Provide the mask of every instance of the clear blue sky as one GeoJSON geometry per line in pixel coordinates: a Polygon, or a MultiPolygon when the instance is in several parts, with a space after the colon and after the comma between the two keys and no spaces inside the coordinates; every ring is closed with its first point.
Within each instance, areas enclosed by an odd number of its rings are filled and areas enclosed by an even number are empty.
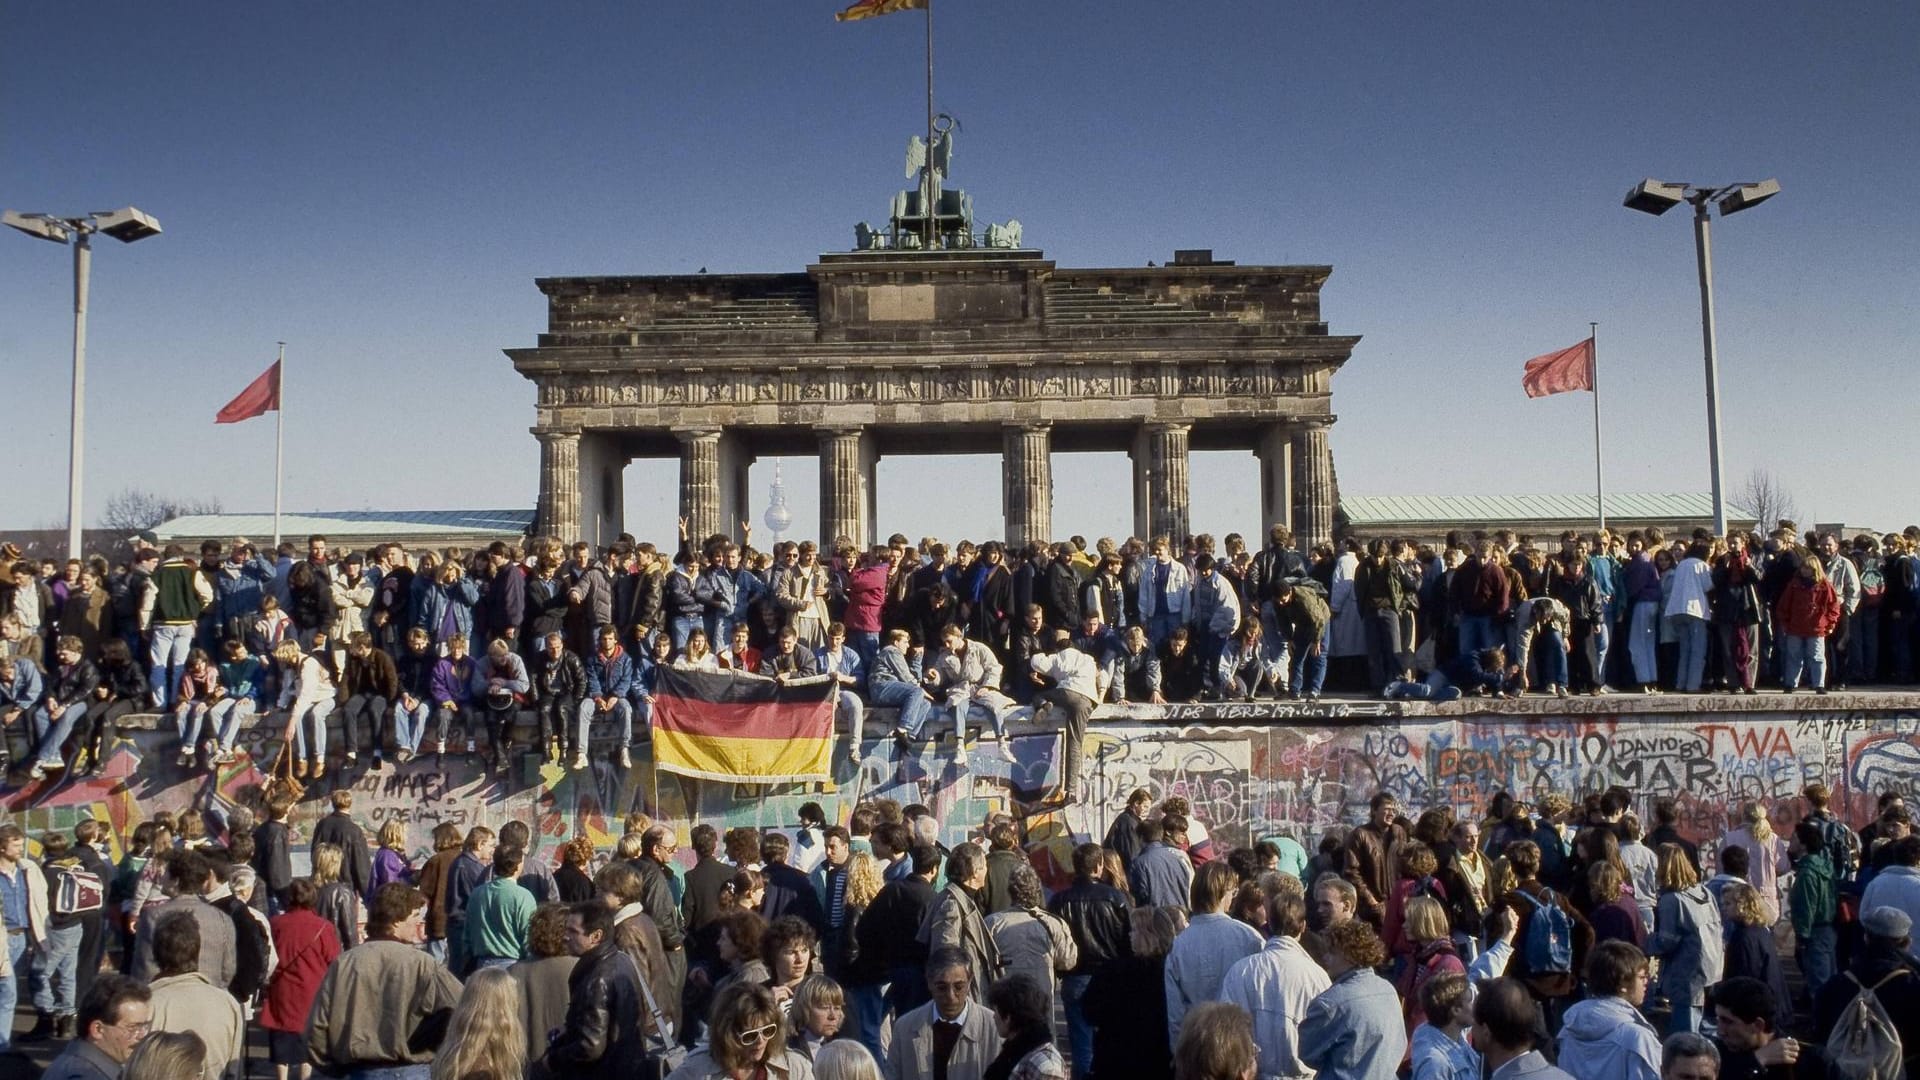
{"type": "MultiPolygon", "coordinates": [[[[1334,387],[1336,462],[1343,491],[1365,494],[1591,490],[1590,399],[1581,393],[1528,402],[1518,387],[1523,359],[1600,331],[1609,486],[1618,491],[1706,489],[1703,391],[1692,242],[1683,210],[1655,220],[1618,205],[1639,177],[1708,181],[1780,178],[1784,195],[1714,231],[1728,475],[1771,469],[1812,519],[1895,527],[1920,519],[1913,361],[1919,335],[1920,6],[1769,4],[1688,13],[1669,4],[1030,3],[938,0],[938,107],[962,119],[955,174],[985,220],[1021,219],[1027,240],[1064,266],[1140,265],[1195,246],[1244,263],[1333,263],[1323,309],[1335,332],[1365,335],[1334,387]]],[[[756,4],[166,5],[14,2],[0,75],[0,205],[74,213],[134,203],[161,219],[166,235],[129,247],[103,240],[94,263],[87,492],[90,512],[128,483],[250,511],[271,505],[272,419],[216,428],[211,415],[289,343],[289,509],[531,506],[538,485],[532,390],[501,354],[544,328],[537,275],[796,270],[886,213],[907,136],[922,125],[920,16],[835,24],[836,0],[756,4]]],[[[0,364],[10,401],[0,528],[56,524],[64,519],[70,328],[68,255],[10,232],[0,238],[0,364]]],[[[881,465],[881,529],[954,536],[997,533],[997,459],[896,458],[881,465]]],[[[1079,454],[1056,460],[1056,530],[1125,534],[1125,457],[1079,454]]],[[[1252,456],[1217,454],[1194,459],[1195,527],[1256,529],[1252,456]]],[[[643,462],[629,473],[629,528],[656,537],[672,527],[672,466],[643,462]]],[[[817,520],[814,459],[785,463],[797,531],[817,520]]],[[[757,509],[772,468],[755,469],[757,509]]]]}

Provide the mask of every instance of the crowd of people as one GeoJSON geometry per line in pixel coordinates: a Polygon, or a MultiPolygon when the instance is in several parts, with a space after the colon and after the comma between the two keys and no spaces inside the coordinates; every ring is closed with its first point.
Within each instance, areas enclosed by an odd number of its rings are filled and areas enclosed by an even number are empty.
{"type": "Polygon", "coordinates": [[[922,739],[933,716],[950,717],[964,756],[974,723],[1006,753],[1006,722],[1024,709],[1069,733],[1057,803],[1073,797],[1079,735],[1098,704],[1320,697],[1332,664],[1335,684],[1395,698],[1717,690],[1733,692],[1914,680],[1920,598],[1920,529],[1879,537],[1797,536],[1787,521],[1770,535],[1665,537],[1659,530],[1563,534],[1556,552],[1513,532],[1450,536],[1444,546],[1351,538],[1301,554],[1282,525],[1255,551],[1240,536],[1138,539],[1009,546],[895,537],[870,549],[783,542],[764,553],[724,536],[681,540],[672,555],[626,536],[602,549],[544,539],[477,550],[411,551],[396,543],[340,554],[320,535],[266,554],[247,541],[140,549],[118,568],[103,559],[35,562],[0,544],[0,754],[25,747],[28,777],[99,768],[104,731],[131,711],[160,710],[173,716],[181,765],[229,763],[244,727],[280,723],[296,777],[430,753],[488,753],[503,771],[522,721],[547,759],[585,769],[597,719],[611,757],[623,765],[649,730],[658,670],[667,665],[836,681],[851,753],[868,706],[894,709],[896,741],[922,739]],[[329,756],[330,721],[345,743],[329,756]]]}
{"type": "Polygon", "coordinates": [[[1647,829],[1622,788],[1585,798],[1495,796],[1482,819],[1431,806],[1410,819],[1392,794],[1374,794],[1360,823],[1233,848],[1210,834],[1186,799],[1135,791],[1102,840],[1073,848],[1070,877],[1024,845],[1016,818],[995,813],[954,843],[931,808],[877,799],[851,806],[841,822],[809,802],[788,830],[693,825],[681,859],[679,827],[636,812],[610,851],[581,836],[540,852],[526,823],[434,829],[432,856],[415,863],[396,824],[369,840],[344,789],[307,837],[292,834],[285,794],[210,826],[196,814],[141,823],[120,865],[108,866],[98,823],[41,839],[41,860],[27,859],[21,829],[0,825],[0,910],[9,939],[0,1016],[27,985],[39,1022],[23,1039],[68,1039],[47,1075],[58,1080],[218,1078],[262,1041],[278,1080],[312,1075],[453,1080],[670,1075],[673,1080],[1154,1080],[1306,1080],[1718,1080],[1905,1080],[1905,1047],[1920,1047],[1920,968],[1912,958],[1912,928],[1920,913],[1920,839],[1898,794],[1858,833],[1834,815],[1826,786],[1812,783],[1794,805],[1745,804],[1704,852],[1680,833],[1675,801],[1655,800],[1647,829]],[[1796,999],[1778,944],[1790,937],[1806,993],[1796,999]],[[312,873],[294,878],[292,853],[304,844],[312,873]],[[1773,824],[1797,816],[1788,839],[1773,824]]]}

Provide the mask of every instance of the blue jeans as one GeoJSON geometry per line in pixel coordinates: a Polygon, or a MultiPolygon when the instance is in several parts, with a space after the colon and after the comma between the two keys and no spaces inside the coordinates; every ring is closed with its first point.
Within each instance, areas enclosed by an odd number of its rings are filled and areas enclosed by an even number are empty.
{"type": "Polygon", "coordinates": [[[1289,685],[1294,695],[1319,693],[1323,685],[1327,663],[1326,651],[1327,647],[1326,636],[1323,632],[1318,650],[1309,650],[1310,642],[1295,641],[1291,643],[1292,658],[1289,685]]]}
{"type": "Polygon", "coordinates": [[[328,729],[327,721],[334,708],[334,700],[330,698],[302,707],[296,704],[293,717],[295,758],[312,760],[325,758],[328,729]],[[312,748],[309,754],[309,725],[312,729],[312,748]]]}
{"type": "Polygon", "coordinates": [[[1609,662],[1613,636],[1611,623],[1608,617],[1604,617],[1595,622],[1592,628],[1592,647],[1596,660],[1596,667],[1593,673],[1595,687],[1608,685],[1609,662]]]}
{"type": "Polygon", "coordinates": [[[188,625],[156,625],[152,627],[149,649],[149,686],[162,708],[170,708],[173,703],[180,677],[193,644],[195,626],[188,625]]]}
{"type": "MultiPolygon", "coordinates": [[[[217,740],[221,751],[232,750],[240,728],[256,715],[256,707],[253,699],[228,697],[216,702],[209,708],[207,716],[210,732],[217,740]]],[[[190,749],[190,745],[182,747],[190,749]]]]}
{"type": "Polygon", "coordinates": [[[1652,685],[1659,682],[1657,656],[1659,605],[1658,601],[1638,601],[1631,608],[1628,642],[1629,654],[1636,682],[1652,685]]]}
{"type": "Polygon", "coordinates": [[[1706,620],[1690,615],[1669,616],[1670,624],[1678,641],[1677,689],[1683,692],[1698,692],[1702,687],[1708,647],[1708,629],[1706,620]]]}
{"type": "Polygon", "coordinates": [[[433,709],[429,702],[417,699],[414,708],[410,711],[401,703],[396,702],[393,707],[393,722],[397,749],[404,749],[410,754],[418,751],[419,745],[426,731],[433,709]]]}
{"type": "Polygon", "coordinates": [[[894,708],[898,710],[897,726],[914,739],[919,738],[933,706],[919,687],[903,682],[876,683],[871,687],[870,696],[874,706],[894,708]]]}
{"type": "Polygon", "coordinates": [[[1695,1004],[1674,1002],[1667,1030],[1668,1036],[1683,1033],[1699,1033],[1703,1018],[1703,1006],[1695,1004]]]}
{"type": "Polygon", "coordinates": [[[1095,1032],[1083,1013],[1082,1002],[1091,979],[1090,975],[1067,975],[1061,978],[1061,996],[1067,1022],[1070,1045],[1072,1072],[1074,1077],[1084,1077],[1091,1069],[1093,1054],[1092,1039],[1095,1032]]]}
{"type": "Polygon", "coordinates": [[[6,1018],[6,1023],[0,1025],[0,1052],[4,1052],[10,1048],[12,1036],[12,1021],[18,1001],[22,970],[28,952],[27,935],[8,933],[7,938],[7,947],[11,963],[12,975],[0,978],[0,1017],[6,1018]]]}
{"type": "Polygon", "coordinates": [[[1400,700],[1425,700],[1448,701],[1457,699],[1463,695],[1440,670],[1436,670],[1429,673],[1423,681],[1396,681],[1390,688],[1389,698],[1400,700]]]}
{"type": "Polygon", "coordinates": [[[668,621],[668,630],[674,653],[678,655],[684,648],[688,637],[694,629],[704,630],[704,623],[702,617],[697,615],[672,615],[668,621]]]}
{"type": "Polygon", "coordinates": [[[1879,655],[1880,609],[1861,606],[1850,617],[1850,648],[1848,656],[1849,680],[1856,683],[1869,683],[1877,680],[1879,655]]]}
{"type": "Polygon", "coordinates": [[[1458,631],[1458,652],[1462,654],[1474,653],[1502,644],[1501,637],[1491,616],[1481,615],[1461,615],[1458,631]]]}
{"type": "Polygon", "coordinates": [[[40,1012],[55,1016],[72,1016],[78,1011],[75,992],[79,952],[84,930],[82,925],[76,924],[67,928],[48,928],[46,949],[36,961],[31,984],[33,1005],[40,1012]]]}
{"type": "Polygon", "coordinates": [[[886,1013],[885,984],[865,984],[845,986],[848,1009],[857,1026],[857,1038],[874,1056],[876,1061],[885,1059],[880,1036],[886,1013]]]}
{"type": "Polygon", "coordinates": [[[180,739],[182,752],[192,752],[197,749],[200,733],[212,706],[208,703],[199,701],[181,702],[174,709],[176,726],[180,739]]]}
{"type": "Polygon", "coordinates": [[[1566,686],[1569,678],[1568,656],[1562,635],[1556,630],[1537,631],[1532,641],[1531,654],[1538,664],[1541,682],[1549,686],[1566,686]]]}
{"type": "Polygon", "coordinates": [[[871,669],[874,658],[881,647],[879,632],[849,630],[847,640],[848,644],[860,658],[862,677],[871,669]]]}
{"type": "MultiPolygon", "coordinates": [[[[631,745],[633,726],[633,705],[627,699],[616,699],[610,712],[612,719],[619,729],[618,746],[623,749],[631,745]]],[[[583,753],[588,745],[590,724],[597,713],[597,705],[589,696],[581,702],[577,726],[577,748],[583,753]]]]}
{"type": "Polygon", "coordinates": [[[1813,926],[1811,936],[1797,938],[1796,956],[1807,984],[1810,995],[1816,998],[1821,991],[1835,976],[1837,933],[1833,924],[1813,926]]]}
{"type": "MultiPolygon", "coordinates": [[[[45,702],[33,711],[32,720],[35,738],[35,757],[38,764],[50,767],[61,762],[61,748],[75,726],[86,715],[87,703],[82,702],[60,709],[58,717],[50,716],[50,710],[57,707],[45,702]]],[[[0,1013],[0,1017],[12,1014],[0,1013]]]]}
{"type": "Polygon", "coordinates": [[[1825,638],[1783,634],[1779,637],[1782,647],[1782,684],[1787,690],[1799,687],[1803,668],[1806,674],[1808,686],[1824,688],[1826,684],[1825,638]]]}

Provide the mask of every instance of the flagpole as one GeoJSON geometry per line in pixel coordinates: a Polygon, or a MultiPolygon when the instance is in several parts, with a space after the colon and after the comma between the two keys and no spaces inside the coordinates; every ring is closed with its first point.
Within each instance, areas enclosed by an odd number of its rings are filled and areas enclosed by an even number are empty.
{"type": "Polygon", "coordinates": [[[1604,485],[1602,463],[1601,409],[1598,373],[1597,322],[1590,322],[1590,335],[1589,344],[1592,367],[1591,376],[1593,397],[1596,485],[1596,509],[1599,529],[1605,530],[1606,526],[1606,516],[1604,506],[1604,485]]]}
{"type": "Polygon", "coordinates": [[[927,144],[925,168],[925,191],[923,211],[925,218],[925,249],[931,251],[934,247],[937,234],[935,219],[938,201],[934,178],[934,141],[935,135],[933,47],[933,0],[926,0],[926,110],[927,144]]]}
{"type": "Polygon", "coordinates": [[[279,354],[275,369],[276,425],[276,457],[273,534],[273,544],[276,552],[281,541],[281,527],[284,439],[285,398],[284,393],[284,357],[285,341],[278,342],[279,354]]]}

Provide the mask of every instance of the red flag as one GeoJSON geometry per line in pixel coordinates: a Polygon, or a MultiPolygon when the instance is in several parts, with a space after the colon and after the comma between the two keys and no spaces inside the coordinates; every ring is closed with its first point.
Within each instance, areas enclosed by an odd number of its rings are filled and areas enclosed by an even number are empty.
{"type": "Polygon", "coordinates": [[[1594,341],[1590,338],[1571,347],[1531,359],[1526,362],[1523,378],[1523,388],[1528,397],[1538,397],[1570,391],[1594,389],[1594,341]]]}
{"type": "Polygon", "coordinates": [[[216,423],[234,423],[278,410],[280,406],[280,364],[278,361],[246,387],[241,393],[220,409],[216,417],[216,423]]]}

